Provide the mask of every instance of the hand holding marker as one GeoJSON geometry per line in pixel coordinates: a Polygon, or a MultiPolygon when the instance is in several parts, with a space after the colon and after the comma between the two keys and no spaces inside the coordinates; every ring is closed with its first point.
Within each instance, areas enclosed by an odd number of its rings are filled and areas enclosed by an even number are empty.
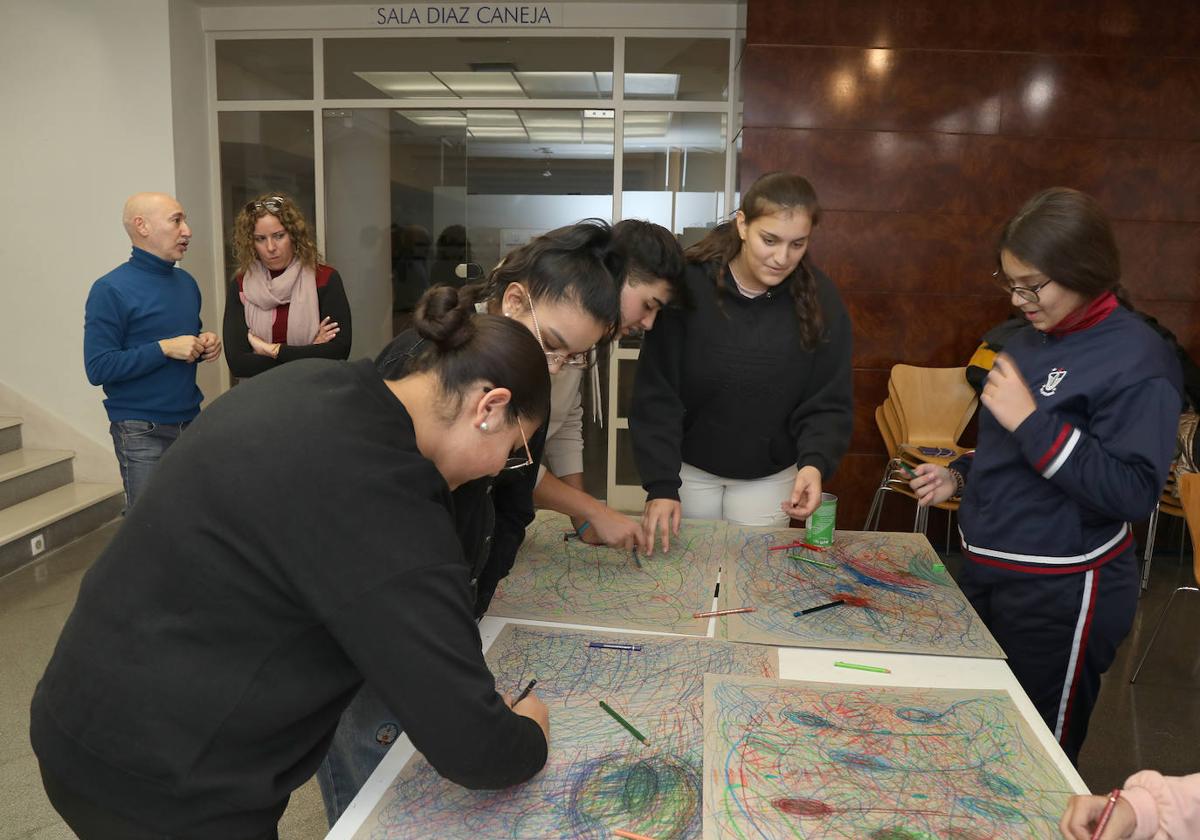
{"type": "Polygon", "coordinates": [[[537,679],[532,679],[525,688],[512,703],[511,707],[515,708],[521,701],[528,697],[531,691],[537,682],[537,679]]]}

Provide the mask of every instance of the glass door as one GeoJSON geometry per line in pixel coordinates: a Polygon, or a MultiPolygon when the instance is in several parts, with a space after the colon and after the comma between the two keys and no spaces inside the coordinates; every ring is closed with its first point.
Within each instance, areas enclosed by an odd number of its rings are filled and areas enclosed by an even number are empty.
{"type": "Polygon", "coordinates": [[[330,110],[325,110],[324,128],[326,216],[326,247],[329,261],[342,273],[354,316],[354,357],[373,356],[391,339],[410,324],[415,303],[429,286],[437,282],[454,282],[457,265],[470,261],[466,249],[466,120],[458,112],[378,109],[330,110]]]}

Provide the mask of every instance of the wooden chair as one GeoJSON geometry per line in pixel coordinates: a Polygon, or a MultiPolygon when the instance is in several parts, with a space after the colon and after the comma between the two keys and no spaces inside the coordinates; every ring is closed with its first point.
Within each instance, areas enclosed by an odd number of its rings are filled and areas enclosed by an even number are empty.
{"type": "MultiPolygon", "coordinates": [[[[895,492],[916,499],[908,485],[909,475],[902,470],[901,463],[916,465],[926,461],[945,466],[966,451],[956,443],[978,406],[978,397],[965,378],[965,368],[922,368],[906,365],[895,365],[888,380],[889,397],[876,410],[876,423],[888,451],[889,459],[869,510],[864,530],[877,529],[886,493],[895,492]],[[948,456],[921,451],[921,447],[950,451],[948,456]]],[[[913,531],[926,532],[928,523],[928,508],[917,507],[913,531]]],[[[958,510],[958,500],[950,500],[936,506],[949,511],[958,510]]]]}
{"type": "Polygon", "coordinates": [[[1193,565],[1192,576],[1196,585],[1185,585],[1177,587],[1169,598],[1160,615],[1150,640],[1130,680],[1131,684],[1135,682],[1155,642],[1176,595],[1183,591],[1200,592],[1200,552],[1196,551],[1197,540],[1200,536],[1200,473],[1184,473],[1179,479],[1181,505],[1193,545],[1193,565]]]}
{"type": "MultiPolygon", "coordinates": [[[[1168,480],[1168,486],[1164,491],[1149,520],[1141,570],[1141,588],[1144,592],[1149,586],[1151,567],[1160,515],[1164,513],[1177,518],[1184,518],[1184,511],[1179,500],[1171,491],[1172,483],[1168,480]]],[[[1184,542],[1181,538],[1180,556],[1182,559],[1184,542]]],[[[1175,475],[1174,468],[1170,474],[1175,475]]]]}
{"type": "Polygon", "coordinates": [[[889,394],[895,405],[904,430],[902,448],[926,447],[952,450],[956,453],[949,461],[964,451],[956,442],[977,408],[978,398],[974,390],[966,380],[964,368],[923,368],[900,364],[893,366],[889,380],[889,394]]]}

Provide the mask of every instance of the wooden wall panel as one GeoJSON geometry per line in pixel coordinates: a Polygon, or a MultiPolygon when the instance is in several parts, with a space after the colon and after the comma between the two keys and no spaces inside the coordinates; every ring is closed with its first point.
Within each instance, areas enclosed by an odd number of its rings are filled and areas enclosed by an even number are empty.
{"type": "Polygon", "coordinates": [[[747,125],[743,132],[742,177],[745,187],[762,173],[780,168],[780,161],[811,178],[823,206],[832,209],[1009,216],[1027,199],[1046,186],[1074,186],[1095,196],[1115,219],[1200,222],[1200,141],[1167,141],[1055,139],[929,132],[888,132],[774,128],[747,125]]]}
{"type": "MultiPolygon", "coordinates": [[[[744,124],[740,176],[743,190],[762,172],[789,169],[811,178],[825,212],[811,242],[812,258],[837,282],[854,323],[855,428],[849,454],[828,487],[839,496],[839,527],[861,528],[886,458],[872,415],[885,396],[888,371],[897,362],[934,366],[964,366],[985,330],[1008,315],[1008,305],[989,285],[999,229],[1024,201],[1046,186],[1067,185],[1092,193],[1109,213],[1123,255],[1124,281],[1136,304],[1173,330],[1195,357],[1200,353],[1200,3],[1172,0],[1151,4],[1122,0],[1064,3],[1048,0],[964,4],[948,0],[749,0],[743,71],[744,124]]],[[[892,496],[885,511],[884,527],[911,528],[912,502],[892,496]]],[[[940,545],[947,519],[939,514],[931,523],[930,535],[940,545]]]]}
{"type": "Polygon", "coordinates": [[[977,294],[982,297],[996,297],[990,275],[996,269],[994,247],[1004,220],[999,217],[913,213],[884,213],[825,209],[811,245],[812,258],[837,284],[841,291],[873,291],[904,295],[941,294],[977,294]]]}
{"type": "Polygon", "coordinates": [[[1006,134],[1052,137],[1176,139],[1189,140],[1200,136],[1200,109],[1178,106],[1200,99],[1200,60],[1136,56],[1022,55],[1019,69],[1010,57],[1003,62],[1014,71],[1004,86],[999,107],[1003,116],[1000,130],[1006,134]]]}
{"type": "Polygon", "coordinates": [[[1005,56],[980,68],[974,53],[818,47],[759,48],[748,52],[742,67],[747,79],[755,79],[762,96],[745,102],[745,124],[806,128],[856,128],[882,130],[935,130],[955,132],[996,133],[1001,119],[1001,89],[1019,73],[1013,66],[1017,56],[1005,56]]]}
{"type": "Polygon", "coordinates": [[[988,52],[1086,53],[1107,55],[1200,56],[1200,5],[1188,0],[1163,0],[1154,4],[1129,0],[1088,0],[1066,3],[1061,0],[1014,0],[966,5],[956,0],[748,0],[747,45],[785,44],[917,49],[966,50],[988,52]]]}

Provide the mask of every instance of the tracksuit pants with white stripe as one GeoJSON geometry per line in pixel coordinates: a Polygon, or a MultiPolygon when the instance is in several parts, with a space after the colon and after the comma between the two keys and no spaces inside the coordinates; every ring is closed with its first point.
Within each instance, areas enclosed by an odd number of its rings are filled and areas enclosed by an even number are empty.
{"type": "Polygon", "coordinates": [[[959,583],[962,590],[1007,655],[1009,666],[1073,764],[1077,762],[1100,687],[1101,675],[1110,667],[1119,646],[1131,628],[1138,601],[1139,584],[1135,548],[1130,548],[1096,570],[1063,574],[1028,574],[993,568],[966,559],[959,583]]]}

